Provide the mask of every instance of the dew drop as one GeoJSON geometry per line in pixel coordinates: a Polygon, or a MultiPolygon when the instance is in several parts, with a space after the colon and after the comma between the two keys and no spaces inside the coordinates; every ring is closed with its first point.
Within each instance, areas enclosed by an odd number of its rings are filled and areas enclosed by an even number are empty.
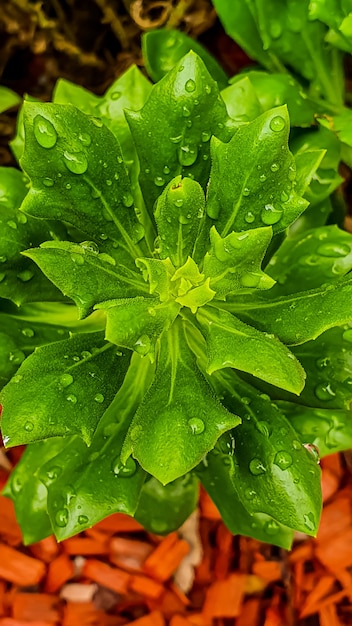
{"type": "Polygon", "coordinates": [[[305,514],[303,515],[304,523],[305,525],[308,530],[313,531],[315,528],[315,523],[314,516],[312,512],[307,513],[309,514],[305,514]]]}
{"type": "Polygon", "coordinates": [[[88,167],[88,162],[86,156],[84,152],[71,153],[66,150],[63,155],[65,164],[68,170],[72,173],[77,174],[81,174],[85,173],[88,167]]]}
{"type": "Polygon", "coordinates": [[[282,209],[277,209],[271,204],[267,204],[264,208],[261,213],[261,219],[263,223],[267,225],[271,225],[275,224],[280,221],[281,218],[283,213],[282,209]]]}
{"type": "Polygon", "coordinates": [[[319,246],[317,251],[321,256],[328,257],[346,257],[351,251],[351,247],[346,244],[339,244],[327,243],[319,246]]]}
{"type": "Polygon", "coordinates": [[[167,175],[168,174],[170,173],[170,169],[166,164],[163,169],[163,173],[167,175]]]}
{"type": "Polygon", "coordinates": [[[127,193],[123,195],[122,200],[123,203],[126,208],[127,208],[131,207],[134,203],[134,201],[133,197],[131,193],[127,193]]]}
{"type": "Polygon", "coordinates": [[[57,512],[55,516],[55,521],[56,525],[63,528],[63,527],[67,526],[68,520],[68,516],[69,516],[67,508],[63,508],[58,511],[57,512]]]}
{"type": "Polygon", "coordinates": [[[256,422],[256,427],[258,431],[262,434],[267,437],[271,437],[270,436],[272,432],[272,428],[270,423],[266,421],[262,420],[256,422]]]}
{"type": "Polygon", "coordinates": [[[178,149],[178,158],[181,165],[186,167],[190,166],[194,164],[197,158],[198,154],[198,150],[195,146],[193,147],[189,145],[184,145],[178,149]]]}
{"type": "Polygon", "coordinates": [[[54,183],[53,179],[49,177],[45,177],[43,180],[43,185],[47,187],[51,187],[55,184],[54,183]]]}
{"type": "Polygon", "coordinates": [[[102,119],[97,117],[91,116],[90,115],[90,119],[94,125],[98,128],[102,128],[103,124],[102,119]]]}
{"type": "Polygon", "coordinates": [[[108,179],[105,181],[107,186],[111,186],[112,184],[112,180],[108,179]]]}
{"type": "Polygon", "coordinates": [[[277,39],[281,36],[282,32],[282,27],[280,22],[276,20],[271,20],[269,23],[269,29],[270,35],[272,39],[277,39]]]}
{"type": "Polygon", "coordinates": [[[201,135],[201,139],[203,143],[205,143],[209,141],[211,137],[211,132],[207,131],[203,131],[201,135]]]}
{"type": "Polygon", "coordinates": [[[93,253],[95,254],[99,254],[99,248],[95,242],[89,241],[85,241],[80,244],[80,245],[83,249],[93,253]]]}
{"type": "Polygon", "coordinates": [[[277,132],[281,132],[285,127],[286,126],[284,118],[278,115],[278,116],[273,117],[270,122],[270,127],[272,131],[277,132]]]}
{"type": "Polygon", "coordinates": [[[21,331],[24,336],[29,338],[33,337],[35,333],[34,332],[32,328],[26,327],[27,328],[23,328],[22,331],[21,331]]]}
{"type": "Polygon", "coordinates": [[[92,140],[91,139],[90,134],[82,132],[84,133],[80,133],[78,137],[80,142],[86,147],[90,146],[92,140]]]}
{"type": "Polygon", "coordinates": [[[47,474],[48,479],[51,481],[56,480],[58,477],[62,472],[62,468],[59,466],[53,466],[46,472],[47,474]]]}
{"type": "Polygon", "coordinates": [[[261,174],[259,178],[260,182],[265,182],[267,178],[265,174],[261,174]]]}
{"type": "Polygon", "coordinates": [[[280,165],[279,164],[275,163],[275,162],[271,164],[270,168],[272,172],[276,172],[278,171],[280,166],[278,166],[280,165]]]}
{"type": "Polygon", "coordinates": [[[11,220],[9,220],[8,219],[7,224],[11,229],[15,230],[17,229],[17,225],[15,221],[11,220]]]}
{"type": "Polygon", "coordinates": [[[64,388],[65,388],[72,384],[74,379],[73,380],[73,376],[68,373],[64,373],[60,378],[60,385],[64,388]]]}
{"type": "Polygon", "coordinates": [[[27,421],[24,426],[24,428],[26,432],[32,432],[34,428],[34,423],[30,421],[27,421]]]}
{"type": "Polygon", "coordinates": [[[192,434],[196,435],[201,434],[203,433],[205,429],[205,425],[203,421],[199,418],[194,417],[188,420],[188,425],[192,433],[192,434]]]}
{"type": "Polygon", "coordinates": [[[78,518],[78,522],[80,525],[87,524],[89,519],[86,515],[79,515],[78,518]]]}
{"type": "Polygon", "coordinates": [[[140,336],[137,340],[134,345],[134,350],[139,354],[144,357],[149,352],[151,347],[151,343],[150,339],[148,335],[145,334],[140,336]]]}
{"type": "Polygon", "coordinates": [[[154,179],[154,183],[155,185],[160,187],[164,185],[165,183],[165,182],[164,178],[160,176],[156,176],[154,179]]]}
{"type": "Polygon", "coordinates": [[[251,500],[252,500],[257,496],[256,492],[252,489],[248,488],[246,488],[244,494],[246,499],[251,500]]]}
{"type": "Polygon", "coordinates": [[[333,399],[336,395],[331,386],[329,382],[328,384],[323,383],[319,383],[315,388],[315,394],[318,400],[324,401],[328,401],[333,399]]]}
{"type": "Polygon", "coordinates": [[[182,109],[182,113],[183,117],[189,117],[191,113],[189,109],[185,106],[183,106],[182,109]]]}
{"type": "Polygon", "coordinates": [[[179,136],[170,137],[170,141],[175,144],[180,143],[182,139],[182,135],[177,135],[179,136]]]}
{"type": "Polygon", "coordinates": [[[77,397],[73,394],[68,394],[66,398],[67,400],[68,401],[72,403],[73,404],[75,404],[77,401],[77,397]]]}
{"type": "Polygon", "coordinates": [[[320,462],[320,453],[319,449],[315,444],[311,443],[310,443],[303,444],[303,447],[311,454],[313,458],[316,462],[318,465],[320,462]]]}
{"type": "Polygon", "coordinates": [[[243,196],[247,197],[248,196],[250,195],[250,191],[249,188],[245,187],[243,190],[243,196]]]}
{"type": "Polygon", "coordinates": [[[273,535],[277,534],[279,530],[279,526],[277,522],[274,520],[269,520],[265,523],[264,527],[264,531],[265,531],[267,535],[273,535]]]}
{"type": "Polygon", "coordinates": [[[293,440],[292,444],[294,449],[297,450],[297,451],[302,449],[302,443],[298,440],[294,439],[296,440],[293,440]]]}
{"type": "Polygon", "coordinates": [[[104,402],[104,398],[103,394],[99,393],[94,397],[94,401],[100,404],[104,402]]]}
{"type": "Polygon", "coordinates": [[[258,286],[260,282],[261,278],[261,275],[253,272],[254,273],[250,272],[243,274],[240,279],[240,281],[243,287],[250,288],[254,288],[258,286]]]}
{"type": "Polygon", "coordinates": [[[194,92],[196,88],[196,84],[194,80],[192,79],[190,79],[186,81],[185,86],[185,90],[189,93],[190,93],[194,92]]]}
{"type": "Polygon", "coordinates": [[[0,255],[0,263],[5,263],[7,261],[7,257],[4,255],[0,255]]]}
{"type": "Polygon", "coordinates": [[[21,490],[23,486],[23,482],[21,478],[15,474],[13,474],[11,481],[11,489],[14,495],[17,495],[21,490]]]}
{"type": "Polygon", "coordinates": [[[117,457],[112,465],[112,470],[114,474],[119,476],[123,478],[125,477],[129,477],[135,474],[137,467],[136,463],[132,457],[128,458],[125,464],[122,463],[120,457],[117,457]]]}
{"type": "Polygon", "coordinates": [[[119,99],[121,96],[122,95],[120,91],[116,90],[117,91],[112,92],[110,95],[111,100],[115,101],[119,99]]]}
{"type": "Polygon", "coordinates": [[[19,374],[16,374],[16,375],[12,377],[10,382],[13,383],[17,384],[18,383],[23,379],[23,376],[19,374]]]}
{"type": "Polygon", "coordinates": [[[20,365],[25,359],[26,358],[24,352],[20,350],[15,350],[9,353],[9,361],[14,364],[16,365],[20,365]]]}
{"type": "Polygon", "coordinates": [[[277,452],[274,458],[274,464],[278,466],[281,470],[285,470],[289,468],[292,465],[293,461],[291,454],[283,450],[278,452],[277,452]]]}
{"type": "Polygon", "coordinates": [[[253,223],[255,219],[255,215],[250,211],[245,215],[244,220],[249,224],[253,223]]]}
{"type": "Polygon", "coordinates": [[[266,472],[266,469],[262,462],[259,458],[254,458],[250,461],[249,465],[249,469],[252,474],[253,475],[257,476],[262,474],[266,472]]]}
{"type": "Polygon", "coordinates": [[[39,145],[44,148],[50,148],[54,147],[57,141],[57,133],[54,127],[50,121],[38,114],[34,119],[34,135],[39,145]]]}

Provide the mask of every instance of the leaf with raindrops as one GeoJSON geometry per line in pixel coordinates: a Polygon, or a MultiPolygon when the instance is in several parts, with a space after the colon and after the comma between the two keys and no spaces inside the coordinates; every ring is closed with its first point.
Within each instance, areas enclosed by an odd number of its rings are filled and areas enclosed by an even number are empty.
{"type": "Polygon", "coordinates": [[[280,546],[285,549],[290,549],[293,541],[294,531],[276,521],[274,517],[263,513],[249,512],[246,507],[246,499],[250,500],[256,496],[256,492],[248,487],[244,492],[245,498],[241,501],[238,491],[238,484],[236,479],[234,449],[233,445],[235,440],[231,433],[225,433],[218,441],[214,449],[210,451],[199,465],[194,470],[206,490],[216,505],[225,524],[233,534],[239,534],[249,536],[261,541],[280,546]]]}
{"type": "Polygon", "coordinates": [[[103,332],[76,334],[65,340],[40,347],[22,363],[16,374],[1,392],[0,403],[4,405],[2,416],[2,430],[4,441],[7,446],[14,446],[20,443],[28,443],[51,437],[79,434],[88,444],[100,420],[122,383],[129,364],[129,355],[118,352],[115,346],[105,341],[103,332]]]}
{"type": "Polygon", "coordinates": [[[247,230],[271,225],[274,233],[280,232],[289,226],[307,207],[308,202],[295,192],[296,168],[294,158],[287,145],[290,126],[286,105],[265,112],[247,125],[240,127],[228,143],[224,143],[217,139],[213,139],[211,145],[212,166],[207,196],[207,213],[214,221],[218,232],[223,237],[234,231],[247,230]]]}
{"type": "Polygon", "coordinates": [[[190,52],[158,83],[154,87],[144,107],[138,112],[127,111],[126,115],[136,147],[140,164],[140,183],[147,210],[152,213],[154,204],[166,185],[177,175],[193,178],[205,189],[208,180],[210,167],[210,139],[213,134],[225,141],[229,139],[235,130],[228,117],[225,105],[220,96],[217,84],[210,75],[203,62],[195,53],[190,52]]]}
{"type": "Polygon", "coordinates": [[[108,515],[117,512],[133,515],[136,511],[146,474],[132,457],[122,463],[120,453],[132,417],[143,395],[143,386],[133,384],[135,380],[149,380],[147,363],[137,355],[131,364],[127,379],[104,414],[93,436],[89,447],[78,437],[71,438],[57,455],[39,468],[37,475],[48,490],[47,507],[53,529],[58,539],[62,540],[89,528],[108,515]]]}
{"type": "Polygon", "coordinates": [[[25,256],[35,261],[44,274],[67,296],[73,299],[78,308],[81,318],[92,312],[94,305],[108,299],[131,296],[139,292],[146,294],[147,288],[137,268],[132,269],[121,262],[116,257],[100,251],[96,243],[92,241],[83,241],[80,245],[64,241],[58,242],[44,242],[39,248],[24,251],[25,256]]]}
{"type": "Polygon", "coordinates": [[[19,171],[9,167],[0,167],[0,297],[9,299],[18,305],[43,300],[63,300],[62,296],[52,283],[46,279],[33,262],[20,254],[30,245],[37,245],[46,240],[51,238],[52,234],[47,223],[39,222],[29,217],[19,209],[28,191],[26,177],[19,171]]]}
{"type": "Polygon", "coordinates": [[[0,388],[2,388],[14,375],[27,356],[33,352],[38,346],[69,338],[69,330],[64,326],[42,323],[44,322],[22,319],[13,314],[0,312],[0,388]]]}
{"type": "Polygon", "coordinates": [[[46,463],[68,445],[69,440],[65,438],[53,438],[49,440],[34,443],[26,448],[21,458],[21,462],[13,469],[2,493],[13,500],[15,507],[16,517],[21,527],[24,543],[29,544],[37,542],[53,533],[53,529],[47,511],[47,490],[42,481],[38,478],[37,473],[41,466],[46,463]]]}
{"type": "Polygon", "coordinates": [[[164,484],[171,482],[189,471],[199,463],[201,459],[214,445],[220,434],[240,424],[238,416],[227,411],[216,397],[197,366],[195,357],[188,346],[181,322],[173,325],[161,342],[159,357],[154,380],[144,397],[131,423],[122,451],[122,458],[125,462],[132,455],[144,469],[164,484]]]}
{"type": "Polygon", "coordinates": [[[243,296],[230,304],[228,308],[242,320],[254,326],[260,330],[274,334],[283,342],[288,345],[297,345],[315,339],[325,331],[332,327],[348,323],[351,319],[352,279],[349,278],[306,291],[302,291],[285,296],[271,297],[270,291],[251,297],[243,296]]]}
{"type": "Polygon", "coordinates": [[[269,397],[261,394],[253,387],[233,377],[234,391],[228,390],[224,401],[226,406],[242,418],[242,424],[232,431],[233,441],[233,481],[236,485],[238,497],[249,513],[263,513],[272,517],[281,524],[314,536],[317,531],[321,509],[320,470],[315,457],[303,445],[293,426],[277,406],[272,403],[269,397]]]}
{"type": "Polygon", "coordinates": [[[92,240],[113,256],[115,249],[120,247],[126,257],[139,256],[137,243],[143,236],[144,230],[135,213],[131,186],[118,142],[99,118],[87,116],[71,105],[24,103],[24,118],[26,137],[25,149],[21,162],[23,169],[31,180],[31,187],[22,205],[22,209],[25,213],[38,218],[62,220],[76,227],[87,235],[87,239],[92,240]]]}

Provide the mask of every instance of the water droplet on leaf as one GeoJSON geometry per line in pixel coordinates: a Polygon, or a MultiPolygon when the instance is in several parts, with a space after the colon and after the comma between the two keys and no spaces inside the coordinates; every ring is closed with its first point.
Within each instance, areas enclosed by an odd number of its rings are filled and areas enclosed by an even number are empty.
{"type": "Polygon", "coordinates": [[[285,128],[286,124],[284,118],[278,115],[278,116],[273,117],[270,122],[270,127],[272,131],[276,132],[280,132],[285,128]]]}
{"type": "Polygon", "coordinates": [[[50,121],[38,114],[34,119],[34,135],[37,141],[40,146],[48,149],[54,147],[57,141],[57,133],[54,127],[50,121]]]}
{"type": "Polygon", "coordinates": [[[188,419],[188,425],[192,433],[193,434],[197,435],[203,433],[205,429],[205,425],[203,421],[199,418],[194,418],[188,419]]]}
{"type": "Polygon", "coordinates": [[[68,509],[66,508],[65,508],[58,510],[55,516],[55,522],[57,526],[62,527],[62,528],[66,526],[68,522],[68,516],[69,518],[68,509]]]}
{"type": "Polygon", "coordinates": [[[192,79],[190,79],[186,81],[185,86],[185,90],[189,93],[194,92],[196,88],[196,84],[194,80],[192,79]]]}
{"type": "Polygon", "coordinates": [[[66,150],[63,155],[65,164],[68,170],[72,173],[77,174],[81,174],[85,173],[88,167],[88,162],[86,156],[84,152],[71,153],[66,150]]]}
{"type": "Polygon", "coordinates": [[[60,385],[64,388],[65,388],[72,384],[74,379],[72,375],[68,373],[64,373],[60,378],[60,385]]]}
{"type": "Polygon", "coordinates": [[[265,473],[266,469],[262,461],[258,458],[254,458],[250,461],[249,465],[249,469],[252,474],[253,475],[257,476],[265,473]]]}
{"type": "Polygon", "coordinates": [[[281,470],[285,470],[289,468],[292,465],[293,461],[292,456],[287,452],[283,450],[278,452],[277,452],[274,458],[274,464],[278,466],[281,470]]]}
{"type": "Polygon", "coordinates": [[[113,463],[112,468],[114,474],[119,476],[123,478],[132,476],[135,474],[137,467],[136,463],[132,457],[128,458],[125,464],[122,463],[120,457],[117,457],[113,463]]]}

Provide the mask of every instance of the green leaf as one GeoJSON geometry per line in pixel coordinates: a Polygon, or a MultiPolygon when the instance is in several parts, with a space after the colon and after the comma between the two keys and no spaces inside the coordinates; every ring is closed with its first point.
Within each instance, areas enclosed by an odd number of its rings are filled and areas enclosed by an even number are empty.
{"type": "Polygon", "coordinates": [[[180,310],[180,306],[175,302],[162,303],[156,298],[146,298],[138,297],[121,300],[108,301],[100,304],[96,308],[106,311],[107,319],[105,338],[118,346],[126,347],[144,356],[148,353],[153,361],[155,349],[155,344],[158,338],[164,330],[168,330],[180,310]]]}
{"type": "Polygon", "coordinates": [[[250,57],[260,62],[263,66],[272,71],[282,71],[282,66],[279,60],[269,51],[263,48],[260,34],[256,20],[256,12],[252,2],[249,0],[234,0],[231,4],[226,0],[213,0],[214,6],[227,34],[235,40],[246,52],[250,57]]]}
{"type": "Polygon", "coordinates": [[[306,192],[310,193],[309,187],[313,178],[317,181],[317,177],[316,173],[326,153],[322,148],[321,150],[306,150],[298,152],[295,156],[296,170],[296,193],[303,196],[306,192]]]}
{"type": "Polygon", "coordinates": [[[177,175],[166,187],[157,200],[155,212],[155,219],[157,226],[159,238],[158,248],[160,257],[164,259],[169,257],[174,265],[178,267],[184,264],[193,251],[195,243],[205,211],[205,200],[204,193],[200,185],[195,181],[177,175]]]}
{"type": "Polygon", "coordinates": [[[222,239],[214,226],[210,231],[211,248],[204,258],[203,270],[206,277],[210,277],[210,287],[215,290],[217,299],[225,299],[228,294],[250,289],[270,289],[274,283],[261,269],[261,263],[271,239],[272,233],[271,227],[255,229],[240,233],[232,232],[222,239]]]}
{"type": "MultiPolygon", "coordinates": [[[[334,190],[340,185],[343,180],[338,172],[339,164],[341,160],[341,145],[334,133],[323,127],[317,129],[308,131],[297,137],[291,141],[291,148],[295,156],[297,168],[301,165],[302,161],[307,159],[307,153],[317,150],[325,150],[325,157],[322,159],[316,172],[314,172],[309,187],[305,192],[305,196],[311,205],[316,205],[331,195],[334,190]]],[[[298,184],[301,184],[301,177],[298,173],[298,184]]]]}
{"type": "Polygon", "coordinates": [[[1,85],[0,88],[0,113],[1,113],[16,106],[21,103],[21,98],[18,94],[6,87],[1,85]]]}
{"type": "Polygon", "coordinates": [[[105,342],[101,332],[74,335],[67,340],[40,347],[23,362],[16,375],[1,392],[0,401],[3,405],[2,428],[5,445],[12,446],[57,436],[66,436],[70,434],[80,434],[88,444],[100,419],[122,382],[129,365],[129,357],[125,355],[118,356],[115,347],[105,342]]]}
{"type": "Polygon", "coordinates": [[[116,253],[115,258],[105,253],[99,253],[99,249],[95,242],[84,241],[79,245],[68,242],[56,242],[44,242],[38,249],[27,250],[24,254],[35,262],[43,272],[64,294],[74,300],[80,312],[80,317],[84,317],[91,312],[95,304],[109,299],[134,295],[139,292],[145,292],[146,288],[139,273],[132,270],[121,262],[116,263],[116,253]]]}
{"type": "Polygon", "coordinates": [[[307,127],[314,123],[314,117],[315,109],[312,102],[303,90],[299,82],[294,79],[291,75],[279,73],[270,73],[262,71],[251,70],[246,73],[237,75],[230,80],[231,85],[244,85],[246,80],[250,82],[256,98],[259,103],[260,110],[257,115],[274,107],[287,104],[291,126],[307,127]]]}
{"type": "Polygon", "coordinates": [[[130,184],[117,140],[98,118],[90,118],[71,105],[41,104],[25,103],[25,115],[26,145],[21,163],[23,168],[30,177],[33,184],[21,207],[25,212],[36,217],[62,220],[78,228],[113,255],[115,249],[119,246],[132,257],[139,256],[139,251],[136,245],[143,235],[143,227],[138,221],[134,210],[130,184]]]}
{"type": "Polygon", "coordinates": [[[243,123],[254,120],[258,116],[263,113],[263,109],[258,99],[254,88],[250,80],[249,76],[244,76],[240,74],[237,80],[221,91],[221,95],[226,105],[227,111],[230,117],[239,123],[243,123]]]}
{"type": "Polygon", "coordinates": [[[189,473],[166,485],[163,485],[153,477],[146,481],[142,488],[139,503],[134,517],[142,524],[144,528],[150,532],[163,535],[178,529],[192,513],[197,505],[199,489],[197,477],[192,473],[189,473]]]}
{"type": "Polygon", "coordinates": [[[155,82],[159,81],[166,74],[188,53],[192,50],[202,59],[212,77],[218,84],[220,88],[225,87],[227,83],[227,77],[225,72],[213,56],[209,54],[205,48],[198,42],[179,30],[170,28],[166,29],[155,29],[142,35],[142,48],[143,56],[148,73],[155,82]]]}
{"type": "Polygon", "coordinates": [[[335,225],[329,225],[312,229],[284,241],[265,269],[277,282],[270,295],[279,295],[290,294],[300,291],[318,288],[327,283],[334,283],[338,281],[352,269],[352,234],[341,230],[335,225]]]}
{"type": "Polygon", "coordinates": [[[176,323],[161,340],[160,351],[154,381],[144,397],[132,421],[122,452],[122,461],[126,460],[131,453],[143,467],[163,484],[171,482],[189,471],[199,463],[201,459],[214,445],[220,434],[239,424],[239,418],[225,410],[198,369],[195,357],[188,347],[183,328],[176,323]]]}
{"type": "MultiPolygon", "coordinates": [[[[334,410],[308,407],[295,405],[288,402],[278,402],[280,408],[287,416],[302,442],[314,444],[319,450],[311,449],[312,454],[319,455],[321,457],[346,450],[349,450],[352,446],[352,426],[349,410],[334,410]]],[[[309,446],[306,447],[310,450],[309,446]]]]}
{"type": "Polygon", "coordinates": [[[26,216],[19,208],[27,192],[26,179],[17,169],[3,166],[0,170],[0,297],[11,299],[16,305],[41,300],[59,300],[63,297],[50,282],[45,278],[32,261],[23,257],[21,253],[30,245],[37,245],[47,238],[51,238],[52,234],[47,225],[26,216]]]}
{"type": "Polygon", "coordinates": [[[351,318],[351,310],[352,280],[341,280],[341,281],[304,292],[300,292],[287,296],[276,297],[272,299],[265,297],[270,291],[254,298],[243,297],[240,302],[232,303],[227,308],[246,322],[265,332],[273,333],[284,343],[288,345],[297,345],[316,338],[326,330],[335,326],[341,325],[349,322],[351,318]]]}
{"type": "Polygon", "coordinates": [[[105,517],[115,512],[120,512],[133,515],[136,511],[145,474],[134,460],[129,458],[124,466],[120,459],[120,452],[131,418],[143,395],[145,387],[150,381],[148,361],[135,355],[125,381],[113,401],[104,414],[93,437],[89,448],[79,437],[74,437],[62,450],[58,455],[40,469],[39,476],[48,489],[48,511],[57,540],[62,540],[92,526],[105,517]],[[137,379],[140,385],[134,384],[137,379]]]}
{"type": "MultiPolygon", "coordinates": [[[[349,409],[352,399],[352,331],[350,327],[341,327],[329,329],[313,342],[308,342],[293,349],[295,354],[307,372],[307,381],[299,402],[313,407],[349,409]]],[[[330,412],[334,414],[335,410],[330,412]]]]}
{"type": "Polygon", "coordinates": [[[213,450],[209,452],[202,463],[195,470],[204,487],[220,511],[223,521],[232,533],[249,536],[261,541],[277,545],[285,549],[290,549],[293,539],[293,530],[277,522],[271,517],[264,513],[249,512],[241,501],[238,492],[238,488],[234,466],[233,450],[232,446],[234,439],[230,433],[225,433],[218,441],[213,450]]]}
{"type": "Polygon", "coordinates": [[[229,313],[212,307],[203,308],[197,314],[197,318],[206,334],[208,359],[207,372],[210,374],[219,369],[231,367],[247,372],[265,381],[299,395],[305,384],[305,373],[297,358],[273,335],[263,333],[244,323],[229,313]]]}
{"type": "Polygon", "coordinates": [[[239,128],[229,143],[225,144],[217,140],[212,140],[212,166],[207,198],[207,213],[216,223],[217,230],[223,237],[233,230],[237,231],[272,225],[274,233],[282,231],[294,221],[309,204],[295,192],[294,186],[296,171],[294,159],[288,148],[289,121],[286,107],[279,107],[265,113],[249,124],[239,128]]]}
{"type": "Polygon", "coordinates": [[[190,52],[158,83],[154,87],[145,105],[139,112],[127,111],[126,115],[136,147],[140,163],[140,184],[147,209],[151,215],[156,200],[164,188],[174,177],[179,175],[194,178],[205,189],[208,180],[210,167],[210,151],[209,140],[213,134],[227,141],[233,132],[228,125],[228,118],[225,105],[219,96],[219,91],[217,85],[198,56],[190,52]]]}
{"type": "Polygon", "coordinates": [[[39,322],[28,321],[19,317],[0,312],[0,388],[2,388],[15,374],[20,365],[31,352],[38,346],[54,342],[69,336],[69,332],[64,326],[52,326],[41,321],[39,322]]]}
{"type": "Polygon", "coordinates": [[[240,500],[249,513],[265,513],[281,524],[306,533],[315,536],[317,531],[321,510],[320,470],[315,459],[301,444],[293,427],[280,410],[271,402],[269,397],[258,394],[257,390],[234,377],[227,379],[225,403],[231,410],[242,416],[242,424],[231,433],[234,439],[234,450],[229,450],[233,455],[233,477],[240,500]]]}
{"type": "Polygon", "coordinates": [[[26,545],[37,542],[53,533],[52,528],[47,512],[47,490],[36,474],[40,467],[57,454],[68,442],[64,439],[54,438],[49,441],[34,443],[26,448],[19,462],[12,471],[5,487],[3,494],[11,498],[15,504],[16,517],[21,527],[24,543],[26,545]]]}
{"type": "Polygon", "coordinates": [[[315,20],[319,20],[328,25],[330,29],[326,37],[327,41],[347,52],[352,52],[352,3],[348,0],[318,0],[310,3],[309,8],[309,18],[315,20]]]}

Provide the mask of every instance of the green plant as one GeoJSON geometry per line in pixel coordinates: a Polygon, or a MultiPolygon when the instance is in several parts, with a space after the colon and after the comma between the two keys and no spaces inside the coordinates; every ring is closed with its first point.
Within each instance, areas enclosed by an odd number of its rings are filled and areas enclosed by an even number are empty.
{"type": "MultiPolygon", "coordinates": [[[[289,548],[295,529],[315,535],[321,510],[320,475],[314,444],[325,454],[351,446],[352,435],[347,409],[352,398],[351,297],[352,237],[333,224],[310,229],[303,216],[311,197],[331,197],[324,184],[312,179],[327,156],[320,146],[292,154],[288,146],[290,123],[286,106],[259,108],[252,92],[236,84],[221,93],[200,57],[190,51],[154,87],[133,67],[100,98],[66,81],[59,80],[51,103],[24,102],[23,113],[25,140],[23,149],[22,115],[13,148],[24,172],[2,167],[0,192],[1,330],[2,431],[5,445],[29,444],[4,491],[13,501],[28,544],[54,532],[59,539],[75,534],[117,510],[133,515],[148,529],[162,534],[178,527],[196,506],[199,481],[210,494],[231,531],[289,548]]],[[[313,112],[303,104],[304,115],[313,121],[313,112]]]]}

